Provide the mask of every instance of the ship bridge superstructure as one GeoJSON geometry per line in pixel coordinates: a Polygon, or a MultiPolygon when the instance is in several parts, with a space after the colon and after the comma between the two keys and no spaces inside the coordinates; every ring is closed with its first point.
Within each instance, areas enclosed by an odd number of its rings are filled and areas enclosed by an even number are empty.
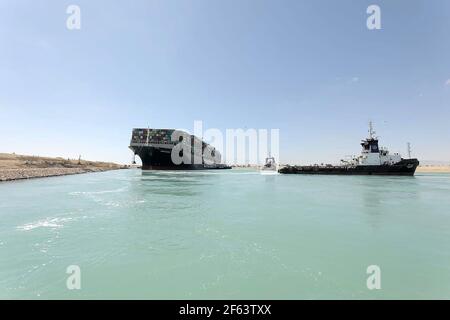
{"type": "Polygon", "coordinates": [[[376,137],[375,132],[373,128],[372,122],[369,122],[369,136],[364,140],[362,140],[361,144],[362,148],[361,155],[355,159],[357,165],[391,165],[400,162],[402,159],[399,153],[390,154],[387,148],[380,148],[378,142],[378,137],[376,137]]]}

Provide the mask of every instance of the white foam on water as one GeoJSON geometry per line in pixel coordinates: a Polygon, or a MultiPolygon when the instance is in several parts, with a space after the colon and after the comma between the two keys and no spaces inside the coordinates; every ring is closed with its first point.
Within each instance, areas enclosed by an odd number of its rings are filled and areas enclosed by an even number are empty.
{"type": "Polygon", "coordinates": [[[46,219],[41,220],[34,222],[25,224],[17,227],[18,230],[25,231],[29,231],[34,229],[43,227],[46,228],[61,228],[63,227],[65,222],[70,221],[73,219],[71,218],[48,218],[46,219]]]}
{"type": "Polygon", "coordinates": [[[262,175],[278,175],[280,174],[276,171],[267,171],[261,170],[260,173],[262,175]]]}
{"type": "Polygon", "coordinates": [[[68,194],[74,196],[79,195],[90,195],[103,194],[114,193],[118,193],[126,191],[128,188],[128,186],[127,186],[116,189],[110,190],[93,191],[83,192],[76,191],[78,192],[71,192],[68,194]]]}

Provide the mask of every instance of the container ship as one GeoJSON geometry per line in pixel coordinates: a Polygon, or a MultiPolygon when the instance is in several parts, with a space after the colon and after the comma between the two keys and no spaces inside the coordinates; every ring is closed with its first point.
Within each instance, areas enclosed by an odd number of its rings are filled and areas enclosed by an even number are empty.
{"type": "Polygon", "coordinates": [[[129,148],[133,151],[134,156],[138,155],[142,162],[142,170],[197,170],[220,169],[230,169],[231,167],[221,163],[221,154],[212,146],[195,136],[179,130],[171,129],[149,129],[136,128],[132,130],[132,136],[129,148]],[[182,159],[181,163],[174,163],[173,151],[177,153],[175,158],[182,159]],[[189,153],[183,154],[187,149],[189,153]]]}
{"type": "Polygon", "coordinates": [[[379,148],[378,139],[375,135],[371,121],[369,124],[369,137],[361,141],[362,151],[360,155],[349,160],[341,160],[341,165],[329,165],[291,166],[286,166],[280,169],[278,173],[291,174],[324,174],[347,175],[396,175],[413,176],[419,163],[418,159],[412,159],[410,155],[410,148],[408,143],[408,159],[403,159],[399,153],[390,154],[386,148],[379,148]]]}

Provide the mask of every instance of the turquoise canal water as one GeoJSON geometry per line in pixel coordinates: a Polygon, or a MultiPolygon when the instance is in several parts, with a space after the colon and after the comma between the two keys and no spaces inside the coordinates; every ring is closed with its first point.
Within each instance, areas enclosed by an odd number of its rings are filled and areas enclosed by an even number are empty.
{"type": "Polygon", "coordinates": [[[285,175],[262,176],[256,171],[237,170],[193,172],[162,172],[143,175],[137,170],[118,171],[4,183],[0,183],[0,298],[65,299],[85,298],[212,299],[313,299],[450,298],[450,174],[418,174],[414,177],[365,177],[285,175]],[[381,271],[381,290],[369,290],[366,285],[368,265],[378,265],[381,271]],[[80,266],[81,290],[68,290],[66,268],[71,265],[80,266]]]}

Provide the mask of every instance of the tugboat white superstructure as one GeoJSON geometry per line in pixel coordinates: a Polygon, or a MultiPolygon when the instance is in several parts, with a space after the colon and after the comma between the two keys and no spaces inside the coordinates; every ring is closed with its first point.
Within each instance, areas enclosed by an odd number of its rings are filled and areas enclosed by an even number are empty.
{"type": "Polygon", "coordinates": [[[369,124],[369,137],[361,142],[362,150],[361,155],[350,160],[341,160],[341,165],[337,166],[328,165],[322,166],[317,165],[309,166],[287,166],[279,170],[280,173],[311,174],[330,174],[353,175],[414,175],[416,169],[419,164],[418,159],[403,159],[399,153],[390,154],[388,150],[384,148],[379,148],[378,144],[378,140],[373,129],[371,121],[369,124]]]}

